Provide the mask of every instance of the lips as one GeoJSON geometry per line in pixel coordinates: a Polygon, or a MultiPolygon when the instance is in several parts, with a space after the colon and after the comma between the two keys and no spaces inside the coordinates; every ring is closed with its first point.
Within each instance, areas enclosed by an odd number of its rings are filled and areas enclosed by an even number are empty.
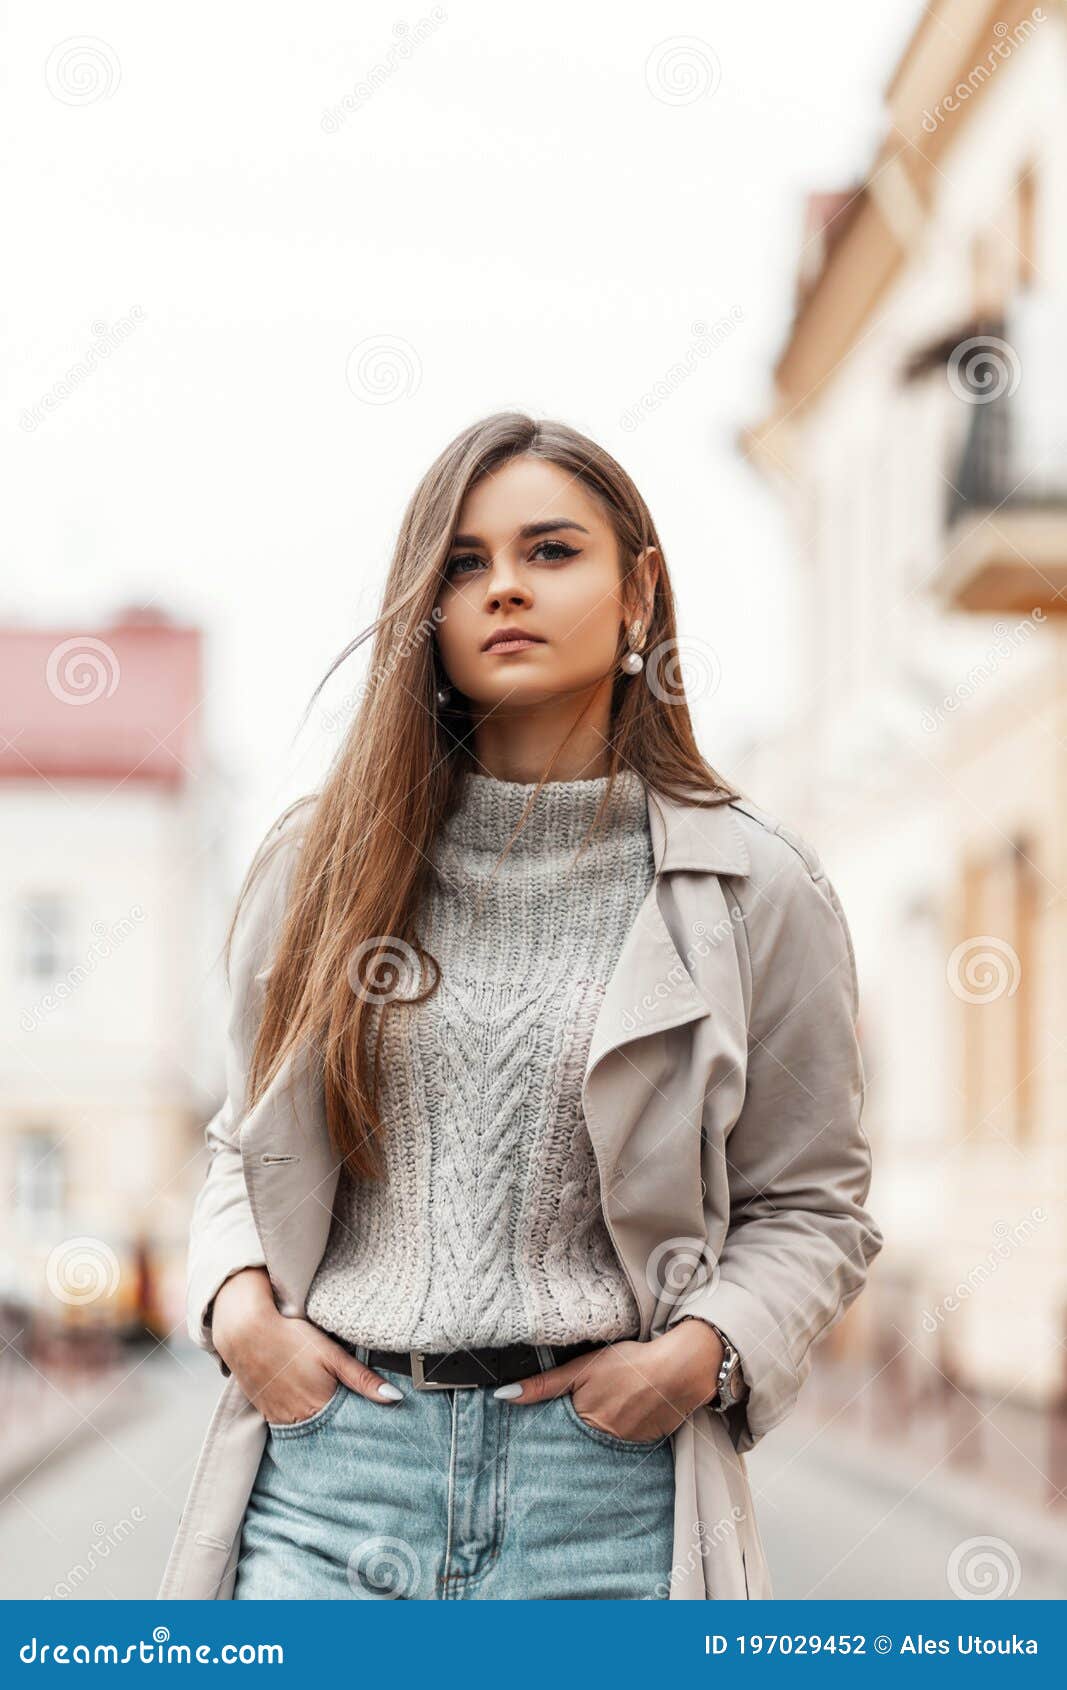
{"type": "Polygon", "coordinates": [[[496,630],[485,643],[482,647],[483,651],[489,651],[519,642],[532,643],[545,643],[541,637],[520,628],[506,628],[496,630]]]}

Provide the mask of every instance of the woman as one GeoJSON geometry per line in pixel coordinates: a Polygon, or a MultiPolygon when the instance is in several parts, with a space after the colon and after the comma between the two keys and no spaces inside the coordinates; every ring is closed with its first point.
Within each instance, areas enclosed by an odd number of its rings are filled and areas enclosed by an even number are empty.
{"type": "Polygon", "coordinates": [[[226,1375],[161,1590],[162,1596],[455,1599],[696,1598],[770,1594],[742,1455],[789,1411],[810,1365],[809,1348],[856,1296],[882,1239],[864,1207],[869,1181],[854,956],[844,913],[814,851],[717,777],[698,754],[678,674],[673,597],[655,527],[638,490],[607,452],[567,427],[505,412],[465,430],[424,476],[403,519],[363,701],[320,793],[287,811],[259,852],[234,918],[228,1098],[206,1131],[213,1158],[192,1219],[188,1323],[226,1375]]]}

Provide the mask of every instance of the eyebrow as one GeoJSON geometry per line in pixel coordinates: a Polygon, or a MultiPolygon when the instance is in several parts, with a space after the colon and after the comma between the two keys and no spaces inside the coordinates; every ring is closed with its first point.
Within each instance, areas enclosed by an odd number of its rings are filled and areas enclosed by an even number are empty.
{"type": "MultiPolygon", "coordinates": [[[[588,530],[579,523],[570,519],[550,519],[524,525],[517,531],[516,539],[525,540],[564,530],[574,530],[587,535],[588,530]]],[[[483,547],[485,543],[481,537],[471,534],[456,534],[453,540],[453,546],[483,547]]]]}

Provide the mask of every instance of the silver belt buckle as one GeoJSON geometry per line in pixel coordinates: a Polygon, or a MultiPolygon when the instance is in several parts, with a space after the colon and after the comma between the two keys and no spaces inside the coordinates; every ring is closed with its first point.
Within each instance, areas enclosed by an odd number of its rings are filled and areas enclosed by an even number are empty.
{"type": "Polygon", "coordinates": [[[424,1375],[423,1359],[425,1352],[412,1350],[409,1352],[411,1363],[411,1375],[414,1387],[421,1390],[441,1390],[467,1388],[478,1388],[477,1383],[473,1381],[455,1383],[444,1381],[427,1380],[424,1375]]]}

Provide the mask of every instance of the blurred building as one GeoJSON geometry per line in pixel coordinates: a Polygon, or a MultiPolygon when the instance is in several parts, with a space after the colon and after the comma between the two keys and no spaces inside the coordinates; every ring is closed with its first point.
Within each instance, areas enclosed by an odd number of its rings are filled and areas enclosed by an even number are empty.
{"type": "Polygon", "coordinates": [[[144,1324],[163,1331],[179,1319],[190,1198],[201,1176],[202,1125],[214,1102],[203,1020],[211,1009],[219,819],[202,747],[201,633],[153,613],[135,612],[94,633],[23,626],[0,627],[0,997],[6,1029],[0,1095],[0,1294],[7,1307],[50,1325],[144,1324]]]}
{"type": "Polygon", "coordinates": [[[838,886],[854,932],[862,989],[862,1034],[869,1084],[865,1123],[877,1157],[872,1205],[888,1238],[869,1290],[839,1331],[839,1350],[863,1354],[887,1432],[928,1439],[931,1455],[995,1472],[1044,1503],[1067,1482],[1067,1227],[1067,1039],[1067,618],[1067,19],[1063,8],[942,0],[926,8],[887,89],[884,140],[860,183],[809,199],[793,319],[775,370],[775,403],[744,439],[747,451],[789,503],[796,541],[795,606],[802,671],[790,723],[746,765],[746,788],[814,838],[838,886]]]}

